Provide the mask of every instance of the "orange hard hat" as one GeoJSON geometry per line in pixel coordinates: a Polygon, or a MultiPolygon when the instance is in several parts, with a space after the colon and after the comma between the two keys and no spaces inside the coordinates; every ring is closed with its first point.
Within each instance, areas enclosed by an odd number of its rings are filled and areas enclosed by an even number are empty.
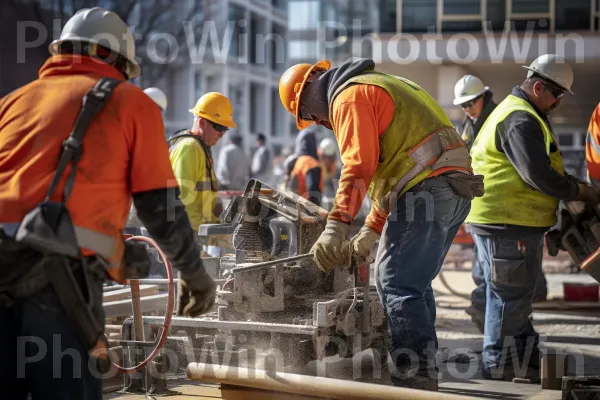
{"type": "Polygon", "coordinates": [[[282,104],[288,111],[296,117],[297,129],[302,130],[309,126],[314,121],[305,120],[301,119],[299,113],[300,96],[305,86],[308,77],[315,71],[328,71],[331,67],[331,63],[327,60],[322,60],[313,65],[307,64],[296,64],[284,72],[279,81],[279,93],[282,104]]]}

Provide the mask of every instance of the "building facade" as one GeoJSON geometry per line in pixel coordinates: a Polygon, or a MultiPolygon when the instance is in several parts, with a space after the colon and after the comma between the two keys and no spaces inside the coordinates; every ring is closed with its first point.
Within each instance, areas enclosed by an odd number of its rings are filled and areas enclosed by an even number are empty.
{"type": "Polygon", "coordinates": [[[236,134],[243,137],[243,145],[248,155],[254,146],[257,133],[264,133],[271,148],[277,151],[289,141],[290,135],[287,111],[281,107],[278,92],[278,81],[286,66],[287,2],[282,0],[219,0],[203,2],[201,31],[194,35],[194,42],[185,58],[165,78],[162,83],[169,95],[169,108],[165,117],[167,135],[177,130],[190,127],[193,119],[188,111],[203,94],[214,91],[226,94],[231,101],[234,109],[234,119],[239,128],[230,130],[213,150],[213,154],[217,159],[220,148],[227,142],[227,136],[236,134]]]}
{"type": "Polygon", "coordinates": [[[456,125],[460,124],[463,118],[462,110],[452,104],[454,84],[465,74],[477,75],[493,90],[495,101],[500,101],[525,79],[526,71],[522,66],[530,64],[535,58],[544,53],[556,53],[563,56],[572,65],[575,75],[573,87],[574,96],[566,95],[550,118],[571,171],[579,175],[584,163],[585,135],[591,113],[600,100],[600,84],[597,77],[600,67],[599,0],[406,0],[350,1],[328,0],[289,0],[289,62],[310,62],[327,57],[337,64],[352,56],[368,57],[374,59],[380,71],[405,77],[416,82],[436,98],[456,125]]]}

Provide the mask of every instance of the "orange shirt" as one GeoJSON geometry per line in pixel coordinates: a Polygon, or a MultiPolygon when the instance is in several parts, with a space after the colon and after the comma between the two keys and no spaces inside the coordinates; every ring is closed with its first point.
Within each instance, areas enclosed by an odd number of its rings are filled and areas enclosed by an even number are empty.
{"type": "MultiPolygon", "coordinates": [[[[332,108],[331,123],[339,146],[343,166],[333,210],[329,213],[329,218],[350,223],[354,219],[358,212],[377,168],[380,153],[379,144],[379,137],[386,131],[394,116],[394,105],[392,97],[383,88],[373,85],[359,84],[350,87],[342,91],[335,99],[332,108]]],[[[381,234],[388,214],[379,214],[374,206],[366,220],[365,225],[381,234]]]]}
{"type": "MultiPolygon", "coordinates": [[[[74,224],[115,237],[123,230],[131,203],[131,193],[178,186],[171,168],[160,110],[151,99],[132,83],[123,82],[115,89],[109,101],[91,123],[83,140],[83,152],[77,171],[72,193],[67,203],[74,224]]],[[[0,222],[18,222],[45,197],[61,153],[61,145],[71,131],[81,107],[84,94],[102,77],[123,78],[113,67],[93,58],[65,55],[58,55],[50,58],[41,68],[39,79],[18,89],[0,101],[0,222]]],[[[65,181],[70,170],[69,166],[62,181],[57,187],[53,200],[62,202],[65,181]]]]}
{"type": "Polygon", "coordinates": [[[600,103],[595,109],[590,120],[587,136],[586,145],[586,155],[587,167],[591,182],[597,186],[600,181],[600,103]]]}

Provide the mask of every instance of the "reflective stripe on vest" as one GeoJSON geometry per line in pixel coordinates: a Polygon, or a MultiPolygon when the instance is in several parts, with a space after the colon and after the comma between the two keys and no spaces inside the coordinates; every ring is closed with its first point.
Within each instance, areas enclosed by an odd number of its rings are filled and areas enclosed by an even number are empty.
{"type": "Polygon", "coordinates": [[[546,151],[550,159],[552,168],[564,176],[562,161],[557,142],[549,126],[537,113],[527,101],[510,94],[505,100],[500,103],[487,119],[475,140],[471,151],[474,173],[484,175],[484,197],[476,197],[472,201],[470,214],[465,221],[478,224],[505,224],[532,227],[550,227],[556,223],[556,213],[559,201],[529,186],[521,177],[504,153],[500,152],[496,147],[497,126],[501,123],[513,112],[527,112],[537,120],[543,132],[546,151]],[[551,150],[553,146],[557,149],[553,153],[551,150]]]}
{"type": "Polygon", "coordinates": [[[470,173],[470,157],[464,143],[441,107],[428,93],[416,84],[404,78],[372,71],[348,79],[332,96],[329,104],[331,116],[335,97],[349,86],[357,84],[368,84],[378,86],[387,91],[394,103],[394,116],[386,131],[379,138],[380,157],[378,165],[368,190],[369,196],[373,202],[373,206],[383,210],[389,210],[390,203],[423,180],[432,175],[437,168],[437,173],[453,170],[460,170],[470,173]],[[440,164],[433,165],[439,158],[440,164]],[[457,150],[450,149],[455,145],[457,150]],[[449,154],[446,150],[453,150],[449,154]]]}
{"type": "MultiPolygon", "coordinates": [[[[98,255],[103,257],[107,261],[111,263],[111,266],[119,266],[121,260],[117,259],[119,246],[118,242],[115,238],[81,226],[74,226],[75,235],[80,248],[89,250],[94,252],[98,255]]],[[[0,229],[2,229],[8,237],[14,237],[20,225],[19,223],[0,223],[0,229]]]]}

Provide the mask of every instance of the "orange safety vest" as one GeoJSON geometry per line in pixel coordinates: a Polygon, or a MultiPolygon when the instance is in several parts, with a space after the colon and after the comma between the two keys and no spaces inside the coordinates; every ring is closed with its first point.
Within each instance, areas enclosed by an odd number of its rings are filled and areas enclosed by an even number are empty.
{"type": "MultiPolygon", "coordinates": [[[[309,195],[306,180],[306,176],[309,171],[315,168],[321,168],[320,162],[311,156],[305,155],[300,155],[297,159],[289,179],[295,183],[295,190],[297,194],[306,199],[309,199],[309,195]]],[[[321,178],[319,184],[319,189],[322,194],[324,187],[323,170],[321,173],[321,178]]]]}
{"type": "Polygon", "coordinates": [[[600,104],[598,104],[594,111],[590,120],[586,141],[586,158],[588,174],[590,181],[595,187],[600,188],[600,104]]]}

